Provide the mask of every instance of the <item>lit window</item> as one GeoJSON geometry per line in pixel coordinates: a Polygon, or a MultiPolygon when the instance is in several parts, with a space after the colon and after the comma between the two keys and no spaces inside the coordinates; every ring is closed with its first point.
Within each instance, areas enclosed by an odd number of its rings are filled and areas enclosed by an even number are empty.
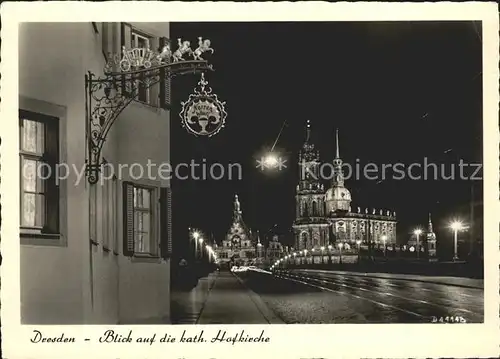
{"type": "Polygon", "coordinates": [[[19,124],[20,134],[20,190],[21,194],[20,209],[20,217],[21,233],[37,233],[56,234],[59,230],[59,191],[55,176],[55,166],[59,159],[58,119],[20,110],[20,120],[19,124]]]}

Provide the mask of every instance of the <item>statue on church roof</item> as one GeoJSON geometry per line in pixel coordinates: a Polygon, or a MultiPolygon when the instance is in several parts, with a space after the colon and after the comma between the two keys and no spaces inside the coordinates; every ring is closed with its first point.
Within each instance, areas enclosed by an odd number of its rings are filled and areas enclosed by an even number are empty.
{"type": "Polygon", "coordinates": [[[238,195],[236,193],[235,195],[234,206],[234,210],[238,212],[242,211],[240,209],[240,203],[238,199],[238,195]]]}

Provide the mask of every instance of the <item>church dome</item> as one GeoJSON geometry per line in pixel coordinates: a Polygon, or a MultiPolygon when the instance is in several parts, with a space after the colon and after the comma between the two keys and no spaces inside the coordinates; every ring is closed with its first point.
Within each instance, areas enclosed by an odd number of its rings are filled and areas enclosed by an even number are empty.
{"type": "Polygon", "coordinates": [[[351,199],[351,194],[347,188],[343,187],[332,187],[327,190],[325,197],[327,208],[327,212],[330,212],[338,210],[349,210],[351,199]]]}
{"type": "Polygon", "coordinates": [[[332,187],[334,188],[329,188],[326,193],[326,201],[337,201],[335,200],[351,201],[351,196],[350,192],[347,188],[343,187],[332,187]]]}

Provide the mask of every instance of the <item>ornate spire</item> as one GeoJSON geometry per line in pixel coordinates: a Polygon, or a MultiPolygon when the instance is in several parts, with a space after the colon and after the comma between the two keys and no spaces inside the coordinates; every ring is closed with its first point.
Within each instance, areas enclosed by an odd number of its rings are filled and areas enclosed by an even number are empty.
{"type": "Polygon", "coordinates": [[[339,155],[339,144],[338,129],[336,129],[336,153],[335,157],[333,161],[334,169],[333,167],[334,174],[332,180],[332,185],[335,187],[343,187],[344,185],[344,176],[342,166],[342,161],[339,155]]]}
{"type": "Polygon", "coordinates": [[[307,120],[306,127],[306,137],[305,142],[308,142],[310,139],[311,125],[310,120],[307,120]]]}

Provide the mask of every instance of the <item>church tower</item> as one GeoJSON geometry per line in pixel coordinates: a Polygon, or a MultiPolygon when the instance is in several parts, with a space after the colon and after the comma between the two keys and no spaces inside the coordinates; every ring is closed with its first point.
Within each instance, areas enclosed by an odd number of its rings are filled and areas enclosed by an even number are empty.
{"type": "Polygon", "coordinates": [[[308,119],[306,126],[306,136],[305,141],[299,154],[299,182],[296,188],[296,219],[293,226],[295,238],[295,248],[299,250],[323,246],[327,245],[327,223],[325,218],[324,187],[320,179],[320,161],[319,152],[315,147],[311,139],[311,124],[308,119]]]}
{"type": "Polygon", "coordinates": [[[327,190],[325,199],[326,205],[326,211],[327,215],[333,212],[342,211],[349,211],[351,202],[351,194],[344,185],[344,175],[342,167],[342,161],[339,154],[339,145],[338,128],[336,131],[336,153],[335,157],[333,161],[333,175],[331,187],[327,190]]]}
{"type": "Polygon", "coordinates": [[[436,245],[437,241],[436,239],[436,235],[433,231],[432,219],[431,218],[431,213],[429,213],[429,218],[428,227],[425,235],[426,245],[427,254],[429,259],[436,259],[437,255],[436,245]]]}
{"type": "Polygon", "coordinates": [[[232,224],[230,228],[226,237],[226,240],[230,246],[234,249],[247,248],[251,248],[251,237],[248,229],[243,220],[241,208],[237,193],[234,198],[233,207],[233,219],[232,224]]]}

